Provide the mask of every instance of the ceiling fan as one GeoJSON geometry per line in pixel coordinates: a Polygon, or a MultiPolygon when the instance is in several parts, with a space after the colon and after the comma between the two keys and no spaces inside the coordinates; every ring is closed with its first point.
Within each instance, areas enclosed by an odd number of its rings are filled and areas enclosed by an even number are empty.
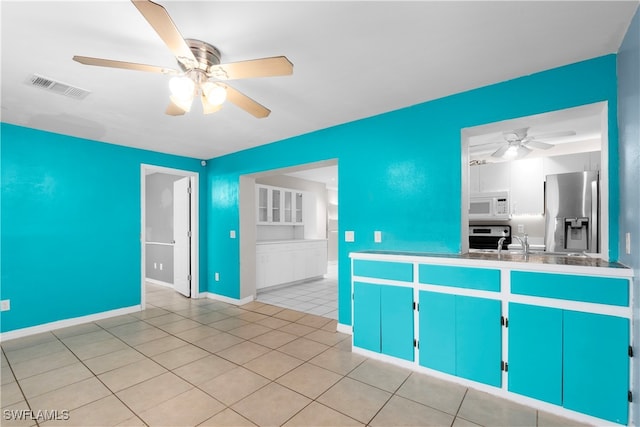
{"type": "Polygon", "coordinates": [[[543,139],[551,139],[575,135],[575,131],[565,131],[542,134],[534,136],[528,135],[529,127],[503,132],[503,140],[499,141],[495,141],[484,144],[477,145],[473,147],[476,150],[481,147],[492,145],[501,144],[501,146],[490,155],[493,157],[503,157],[513,159],[519,159],[525,157],[535,149],[547,150],[555,145],[544,142],[538,140],[543,139]]]}
{"type": "Polygon", "coordinates": [[[174,116],[182,115],[190,111],[194,97],[200,95],[204,114],[214,113],[220,110],[225,99],[258,118],[264,118],[270,114],[270,110],[227,84],[225,81],[239,79],[291,75],[293,71],[293,64],[284,56],[272,57],[222,64],[220,51],[211,44],[196,39],[184,39],[164,7],[149,0],[131,0],[134,5],[153,28],[176,57],[180,70],[150,65],[74,55],[73,60],[88,65],[126,69],[167,74],[173,76],[169,83],[171,93],[169,105],[166,110],[166,114],[174,116]]]}

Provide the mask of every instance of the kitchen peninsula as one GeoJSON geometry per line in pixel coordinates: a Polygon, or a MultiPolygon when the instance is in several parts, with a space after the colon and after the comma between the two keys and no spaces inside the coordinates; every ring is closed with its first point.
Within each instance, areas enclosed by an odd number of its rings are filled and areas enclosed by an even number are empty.
{"type": "Polygon", "coordinates": [[[353,351],[461,383],[532,406],[599,425],[604,420],[625,425],[629,422],[630,378],[632,299],[631,270],[618,263],[610,263],[598,258],[569,256],[480,253],[441,255],[413,253],[369,251],[351,253],[353,312],[353,351]]]}

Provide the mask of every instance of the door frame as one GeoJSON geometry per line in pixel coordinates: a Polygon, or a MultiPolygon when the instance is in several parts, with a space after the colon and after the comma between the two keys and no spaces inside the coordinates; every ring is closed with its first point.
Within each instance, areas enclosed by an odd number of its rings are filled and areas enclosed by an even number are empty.
{"type": "Polygon", "coordinates": [[[190,210],[191,234],[192,234],[190,251],[191,255],[190,261],[191,277],[191,298],[195,299],[199,298],[199,192],[199,176],[198,172],[189,171],[148,164],[141,164],[141,228],[140,233],[141,255],[141,307],[144,311],[146,307],[146,297],[145,293],[146,285],[145,281],[146,275],[146,176],[153,173],[162,173],[184,177],[189,177],[191,182],[191,203],[190,210]]]}

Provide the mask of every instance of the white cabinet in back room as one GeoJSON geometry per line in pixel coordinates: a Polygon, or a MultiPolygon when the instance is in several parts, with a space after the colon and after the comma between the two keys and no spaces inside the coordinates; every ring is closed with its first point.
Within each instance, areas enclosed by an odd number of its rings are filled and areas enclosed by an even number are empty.
{"type": "Polygon", "coordinates": [[[502,162],[500,163],[490,163],[476,166],[472,168],[478,168],[478,192],[492,192],[509,190],[510,186],[510,162],[502,162]]]}
{"type": "Polygon", "coordinates": [[[304,192],[297,190],[268,186],[256,185],[256,216],[258,225],[266,225],[270,224],[283,225],[291,224],[302,225],[303,223],[304,200],[306,199],[304,192]]]}
{"type": "Polygon", "coordinates": [[[295,282],[299,282],[323,276],[327,271],[327,240],[300,240],[298,241],[274,242],[265,242],[256,244],[256,289],[260,289],[295,282]]]}
{"type": "Polygon", "coordinates": [[[544,214],[544,189],[543,158],[533,158],[515,161],[511,163],[511,189],[510,193],[511,203],[511,215],[519,215],[544,214]]]}

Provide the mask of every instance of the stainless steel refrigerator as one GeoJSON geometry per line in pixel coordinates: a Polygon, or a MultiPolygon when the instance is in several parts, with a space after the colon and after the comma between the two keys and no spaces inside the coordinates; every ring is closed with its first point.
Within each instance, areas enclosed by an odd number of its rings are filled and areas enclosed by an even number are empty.
{"type": "Polygon", "coordinates": [[[599,252],[600,229],[599,222],[599,171],[587,171],[552,175],[547,175],[545,187],[545,250],[551,252],[584,252],[595,253],[599,252]]]}

